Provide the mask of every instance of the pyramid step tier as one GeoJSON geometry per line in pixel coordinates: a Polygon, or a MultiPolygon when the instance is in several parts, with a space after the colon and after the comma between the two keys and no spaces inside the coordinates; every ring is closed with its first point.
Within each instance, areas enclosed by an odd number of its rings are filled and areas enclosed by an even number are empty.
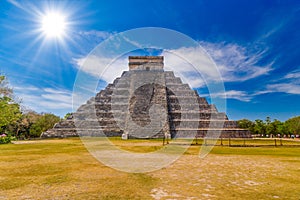
{"type": "Polygon", "coordinates": [[[250,131],[238,128],[237,122],[229,120],[226,114],[218,111],[215,105],[209,104],[205,98],[199,96],[198,92],[191,89],[189,85],[185,83],[171,71],[163,71],[163,57],[138,57],[129,57],[129,71],[123,72],[121,76],[116,79],[82,105],[67,119],[55,124],[53,128],[43,133],[41,137],[71,137],[80,135],[95,136],[120,136],[124,133],[128,134],[130,138],[161,138],[168,134],[174,137],[204,137],[210,133],[224,137],[251,137],[250,131]],[[155,114],[156,119],[150,119],[150,112],[155,114]]]}

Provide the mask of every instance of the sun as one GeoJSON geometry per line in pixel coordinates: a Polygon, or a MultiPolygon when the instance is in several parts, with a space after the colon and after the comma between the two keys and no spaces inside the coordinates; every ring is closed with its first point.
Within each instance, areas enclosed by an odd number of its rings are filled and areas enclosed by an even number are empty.
{"type": "Polygon", "coordinates": [[[50,12],[52,13],[48,13],[42,17],[41,25],[41,29],[42,31],[47,37],[52,38],[62,38],[65,33],[67,25],[66,20],[66,18],[61,13],[55,12],[50,12]]]}

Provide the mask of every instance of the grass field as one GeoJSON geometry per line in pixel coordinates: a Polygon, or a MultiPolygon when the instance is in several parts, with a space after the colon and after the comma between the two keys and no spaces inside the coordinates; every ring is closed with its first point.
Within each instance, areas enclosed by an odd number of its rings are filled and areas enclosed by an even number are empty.
{"type": "MultiPolygon", "coordinates": [[[[179,159],[168,167],[153,172],[141,174],[132,174],[118,171],[105,166],[90,155],[78,138],[66,139],[44,140],[18,142],[14,144],[0,145],[0,199],[135,199],[289,199],[300,199],[300,148],[288,146],[239,147],[215,146],[210,154],[201,160],[198,155],[201,146],[194,145],[179,159]]],[[[132,140],[124,141],[117,139],[113,139],[114,144],[126,150],[138,152],[147,152],[159,149],[162,143],[158,140],[150,141],[132,140]]],[[[267,144],[268,140],[259,142],[267,144]]]]}

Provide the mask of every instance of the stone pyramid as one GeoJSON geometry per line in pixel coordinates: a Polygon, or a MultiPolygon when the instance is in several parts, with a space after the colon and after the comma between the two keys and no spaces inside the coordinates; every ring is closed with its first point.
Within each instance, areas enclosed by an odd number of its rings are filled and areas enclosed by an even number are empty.
{"type": "Polygon", "coordinates": [[[205,137],[208,133],[213,136],[227,138],[232,138],[251,137],[250,131],[238,128],[236,121],[229,120],[226,114],[218,111],[215,105],[210,105],[205,98],[199,96],[197,92],[191,89],[188,84],[184,84],[179,77],[176,77],[172,71],[164,71],[163,56],[129,56],[129,71],[123,72],[122,76],[116,79],[104,89],[81,106],[70,117],[55,124],[53,128],[43,133],[41,137],[45,138],[52,137],[70,137],[85,134],[91,136],[95,136],[99,135],[99,129],[107,136],[122,136],[123,139],[131,138],[196,137],[205,137]]]}

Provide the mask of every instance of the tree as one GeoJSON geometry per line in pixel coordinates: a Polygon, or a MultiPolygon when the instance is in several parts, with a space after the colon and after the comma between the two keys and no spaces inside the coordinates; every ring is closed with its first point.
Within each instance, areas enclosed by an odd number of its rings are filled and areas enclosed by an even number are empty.
{"type": "Polygon", "coordinates": [[[284,135],[288,135],[289,133],[288,128],[285,122],[280,122],[282,123],[278,124],[277,129],[278,132],[281,136],[282,138],[284,135]]]}
{"type": "Polygon", "coordinates": [[[0,75],[0,96],[3,97],[3,96],[12,97],[13,92],[11,88],[8,87],[8,83],[6,77],[2,75],[0,75]]]}
{"type": "Polygon", "coordinates": [[[267,127],[267,134],[271,135],[278,136],[279,133],[281,136],[285,133],[283,133],[284,131],[283,122],[280,121],[276,119],[274,119],[273,122],[270,123],[267,127]]]}
{"type": "Polygon", "coordinates": [[[276,128],[272,125],[272,122],[270,117],[266,117],[265,122],[265,131],[268,136],[272,136],[276,133],[274,133],[276,128]]]}
{"type": "Polygon", "coordinates": [[[40,137],[41,133],[42,133],[51,128],[55,125],[54,124],[60,121],[60,118],[57,116],[53,114],[45,113],[46,114],[42,114],[30,128],[29,133],[29,137],[40,137]]]}
{"type": "Polygon", "coordinates": [[[266,124],[262,121],[264,120],[256,119],[255,122],[253,129],[253,132],[256,134],[258,134],[262,136],[265,136],[266,132],[266,124]]]}
{"type": "Polygon", "coordinates": [[[67,113],[64,117],[64,119],[68,119],[68,118],[72,117],[72,113],[67,113]]]}
{"type": "Polygon", "coordinates": [[[285,123],[285,124],[289,132],[290,133],[294,135],[300,135],[300,116],[296,117],[295,117],[288,119],[285,123]]]}
{"type": "Polygon", "coordinates": [[[24,113],[23,113],[22,117],[19,119],[14,130],[15,136],[20,139],[20,138],[24,139],[30,137],[30,128],[33,124],[37,122],[37,121],[41,116],[41,114],[39,114],[34,111],[28,111],[24,113]]]}
{"type": "Polygon", "coordinates": [[[241,128],[249,130],[251,132],[253,132],[254,127],[255,123],[247,119],[242,119],[237,121],[239,129],[240,128],[241,128]]]}
{"type": "Polygon", "coordinates": [[[12,134],[10,127],[15,126],[15,125],[22,115],[20,107],[20,105],[14,101],[13,96],[13,92],[11,88],[9,88],[5,76],[1,75],[0,76],[0,132],[6,132],[10,134],[12,134]]]}

